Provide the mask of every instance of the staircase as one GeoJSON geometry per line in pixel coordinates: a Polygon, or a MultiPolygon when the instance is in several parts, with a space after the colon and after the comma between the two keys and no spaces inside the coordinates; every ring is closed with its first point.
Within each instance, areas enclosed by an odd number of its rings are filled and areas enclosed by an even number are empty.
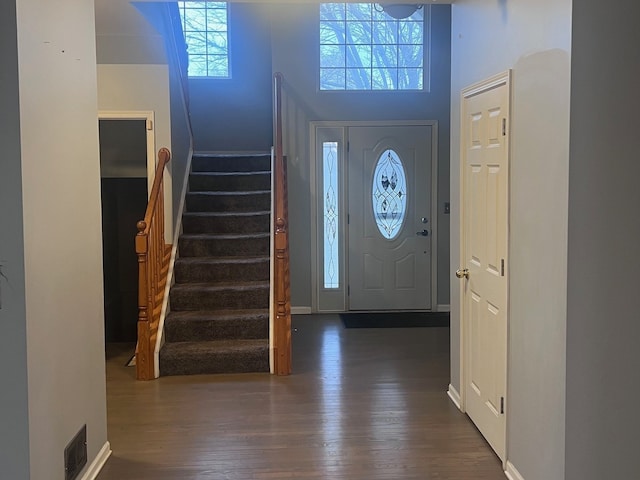
{"type": "Polygon", "coordinates": [[[269,372],[269,265],[271,191],[270,154],[259,155],[194,155],[182,223],[183,231],[178,244],[178,255],[174,268],[175,283],[170,290],[170,311],[165,320],[165,343],[160,351],[160,372],[161,376],[214,373],[269,372]]]}

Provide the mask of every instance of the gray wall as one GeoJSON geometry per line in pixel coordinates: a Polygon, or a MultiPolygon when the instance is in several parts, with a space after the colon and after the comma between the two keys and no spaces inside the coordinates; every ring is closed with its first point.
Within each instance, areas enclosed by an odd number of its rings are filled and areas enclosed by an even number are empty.
{"type": "Polygon", "coordinates": [[[200,151],[231,151],[235,150],[256,151],[269,151],[272,145],[272,108],[271,49],[269,15],[269,5],[243,3],[235,3],[229,5],[231,74],[231,79],[191,79],[189,83],[191,115],[194,133],[195,150],[200,151]]]}
{"type": "Polygon", "coordinates": [[[24,253],[20,132],[19,95],[16,13],[15,1],[0,2],[0,86],[0,143],[3,151],[0,160],[0,269],[7,278],[0,277],[0,383],[3,387],[0,396],[0,459],[3,477],[20,480],[29,479],[29,432],[28,409],[26,316],[24,277],[24,253]]]}
{"type": "Polygon", "coordinates": [[[311,227],[310,166],[308,138],[309,120],[435,120],[439,121],[438,156],[439,183],[438,206],[438,271],[438,304],[449,304],[449,246],[448,215],[444,215],[444,202],[449,200],[449,127],[450,67],[450,7],[446,5],[432,5],[431,64],[431,92],[318,92],[318,43],[319,7],[312,4],[273,5],[272,14],[273,70],[284,73],[290,103],[296,106],[288,105],[289,121],[287,136],[289,175],[289,185],[292,306],[311,306],[311,227]]]}
{"type": "MultiPolygon", "coordinates": [[[[452,5],[452,74],[451,197],[454,201],[451,222],[451,259],[452,271],[460,265],[459,196],[460,160],[460,91],[465,87],[509,68],[513,68],[513,87],[511,121],[511,192],[509,270],[510,281],[508,394],[507,399],[508,431],[507,458],[526,480],[556,480],[564,477],[565,361],[568,155],[571,0],[542,0],[535,2],[521,2],[486,0],[467,0],[452,5]]],[[[454,389],[460,390],[460,281],[451,274],[451,382],[454,389]]]]}
{"type": "Polygon", "coordinates": [[[0,310],[1,380],[4,387],[0,396],[2,423],[0,434],[0,456],[4,477],[20,480],[29,478],[59,480],[64,478],[63,450],[82,425],[87,424],[89,463],[107,448],[101,241],[100,182],[98,143],[95,36],[93,3],[73,0],[45,3],[35,0],[16,0],[17,15],[5,1],[1,10],[3,32],[2,51],[2,103],[3,147],[0,216],[2,225],[0,258],[9,264],[5,271],[11,282],[10,288],[3,284],[3,294],[7,292],[6,309],[0,310]],[[20,78],[16,83],[16,59],[20,78]]]}
{"type": "Polygon", "coordinates": [[[571,99],[571,127],[569,193],[569,234],[566,411],[566,480],[588,480],[638,478],[640,470],[638,451],[640,417],[637,412],[637,399],[640,394],[638,378],[640,326],[637,273],[640,269],[639,242],[640,164],[637,147],[638,129],[637,113],[640,109],[638,78],[640,74],[640,30],[637,25],[638,4],[627,0],[616,4],[614,8],[593,0],[582,0],[573,4],[573,33],[571,99]]]}

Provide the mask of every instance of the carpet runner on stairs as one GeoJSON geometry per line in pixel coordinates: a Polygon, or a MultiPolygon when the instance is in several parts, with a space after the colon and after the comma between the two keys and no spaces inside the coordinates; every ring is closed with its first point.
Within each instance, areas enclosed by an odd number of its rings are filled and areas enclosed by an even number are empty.
{"type": "Polygon", "coordinates": [[[178,257],[174,266],[175,283],[170,290],[170,311],[165,320],[165,343],[160,352],[160,372],[161,376],[213,373],[269,372],[268,330],[269,324],[269,306],[270,156],[266,155],[194,155],[182,223],[183,231],[178,244],[178,257]]]}

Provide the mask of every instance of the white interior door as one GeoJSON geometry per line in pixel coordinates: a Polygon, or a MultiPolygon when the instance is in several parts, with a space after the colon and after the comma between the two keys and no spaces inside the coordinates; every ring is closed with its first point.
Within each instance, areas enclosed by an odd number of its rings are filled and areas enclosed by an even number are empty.
{"type": "Polygon", "coordinates": [[[506,429],[505,413],[507,366],[507,314],[508,284],[506,267],[508,250],[508,155],[509,75],[505,74],[486,85],[468,89],[463,92],[462,113],[462,251],[462,268],[456,273],[462,280],[462,312],[465,343],[464,399],[466,412],[501,459],[505,459],[506,429]]]}
{"type": "Polygon", "coordinates": [[[348,281],[349,287],[348,304],[350,310],[422,310],[431,308],[431,198],[432,126],[383,126],[349,127],[348,180],[348,281]]]}

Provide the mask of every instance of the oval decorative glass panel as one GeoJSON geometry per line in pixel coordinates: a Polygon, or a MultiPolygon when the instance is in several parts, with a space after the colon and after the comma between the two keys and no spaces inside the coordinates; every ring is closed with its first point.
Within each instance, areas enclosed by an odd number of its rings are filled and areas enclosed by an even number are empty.
{"type": "Polygon", "coordinates": [[[393,149],[388,149],[379,157],[374,171],[372,191],[372,207],[375,220],[380,233],[387,239],[394,239],[398,234],[403,224],[406,210],[406,176],[404,167],[397,153],[393,149]]]}

